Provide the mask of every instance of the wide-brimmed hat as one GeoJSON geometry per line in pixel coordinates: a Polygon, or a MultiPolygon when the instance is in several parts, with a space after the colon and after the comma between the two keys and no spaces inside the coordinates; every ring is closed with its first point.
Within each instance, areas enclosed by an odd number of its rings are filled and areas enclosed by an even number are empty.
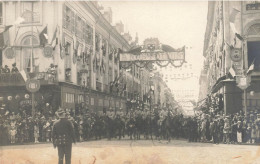
{"type": "Polygon", "coordinates": [[[64,109],[60,108],[57,110],[57,114],[59,118],[60,117],[61,119],[61,117],[65,117],[65,113],[64,109]]]}

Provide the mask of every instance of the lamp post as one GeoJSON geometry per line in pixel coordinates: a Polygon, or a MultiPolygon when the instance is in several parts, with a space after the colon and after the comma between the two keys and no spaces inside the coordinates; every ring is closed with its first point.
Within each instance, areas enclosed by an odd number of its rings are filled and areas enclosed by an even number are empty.
{"type": "Polygon", "coordinates": [[[154,94],[154,88],[153,83],[154,82],[150,81],[150,85],[149,96],[150,112],[150,123],[151,137],[152,139],[152,94],[154,94]]]}

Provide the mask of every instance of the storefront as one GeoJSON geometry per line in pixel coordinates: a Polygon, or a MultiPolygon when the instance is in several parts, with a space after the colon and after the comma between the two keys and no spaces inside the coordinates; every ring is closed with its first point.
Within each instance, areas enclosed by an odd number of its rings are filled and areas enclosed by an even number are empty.
{"type": "Polygon", "coordinates": [[[104,113],[109,110],[111,111],[111,110],[116,112],[120,111],[125,112],[126,110],[126,102],[125,98],[110,95],[95,91],[90,92],[92,93],[87,93],[86,98],[86,103],[90,110],[96,112],[100,113],[104,113]]]}
{"type": "MultiPolygon", "coordinates": [[[[102,113],[109,110],[118,111],[126,111],[126,102],[125,98],[124,98],[93,90],[84,92],[84,89],[80,86],[65,82],[54,82],[44,78],[39,79],[41,85],[40,90],[35,93],[35,99],[34,103],[37,110],[41,111],[44,110],[47,102],[53,109],[55,111],[60,107],[67,109],[75,109],[78,105],[83,103],[86,104],[85,110],[89,109],[94,112],[102,113]]],[[[6,109],[13,111],[19,110],[19,108],[30,111],[32,104],[32,94],[26,90],[25,83],[20,73],[15,74],[0,74],[0,102],[1,108],[6,109]]],[[[32,78],[36,77],[36,74],[31,74],[30,77],[32,78]]]]}

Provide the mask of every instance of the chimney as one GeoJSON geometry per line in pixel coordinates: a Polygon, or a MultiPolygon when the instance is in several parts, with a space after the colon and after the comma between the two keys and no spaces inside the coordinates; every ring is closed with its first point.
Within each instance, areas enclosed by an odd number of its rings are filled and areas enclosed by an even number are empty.
{"type": "Polygon", "coordinates": [[[103,15],[106,20],[111,24],[112,22],[112,11],[110,7],[109,8],[105,10],[103,15]]]}
{"type": "Polygon", "coordinates": [[[123,36],[128,42],[129,44],[132,40],[132,38],[130,34],[129,35],[129,31],[128,33],[124,33],[123,36]]]}
{"type": "Polygon", "coordinates": [[[118,32],[118,33],[123,34],[124,32],[124,25],[121,21],[117,23],[116,23],[115,27],[118,32]]]}

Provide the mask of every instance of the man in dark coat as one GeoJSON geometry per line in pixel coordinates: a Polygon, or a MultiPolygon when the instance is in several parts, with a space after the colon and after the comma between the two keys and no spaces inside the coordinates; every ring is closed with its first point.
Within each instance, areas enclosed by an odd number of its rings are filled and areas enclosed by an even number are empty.
{"type": "Polygon", "coordinates": [[[73,124],[66,118],[66,115],[64,110],[60,108],[57,112],[59,119],[58,121],[54,123],[53,128],[52,138],[53,142],[54,148],[58,147],[59,164],[63,164],[63,159],[65,154],[65,158],[66,164],[70,164],[71,163],[71,159],[72,143],[76,143],[76,141],[73,124]]]}

